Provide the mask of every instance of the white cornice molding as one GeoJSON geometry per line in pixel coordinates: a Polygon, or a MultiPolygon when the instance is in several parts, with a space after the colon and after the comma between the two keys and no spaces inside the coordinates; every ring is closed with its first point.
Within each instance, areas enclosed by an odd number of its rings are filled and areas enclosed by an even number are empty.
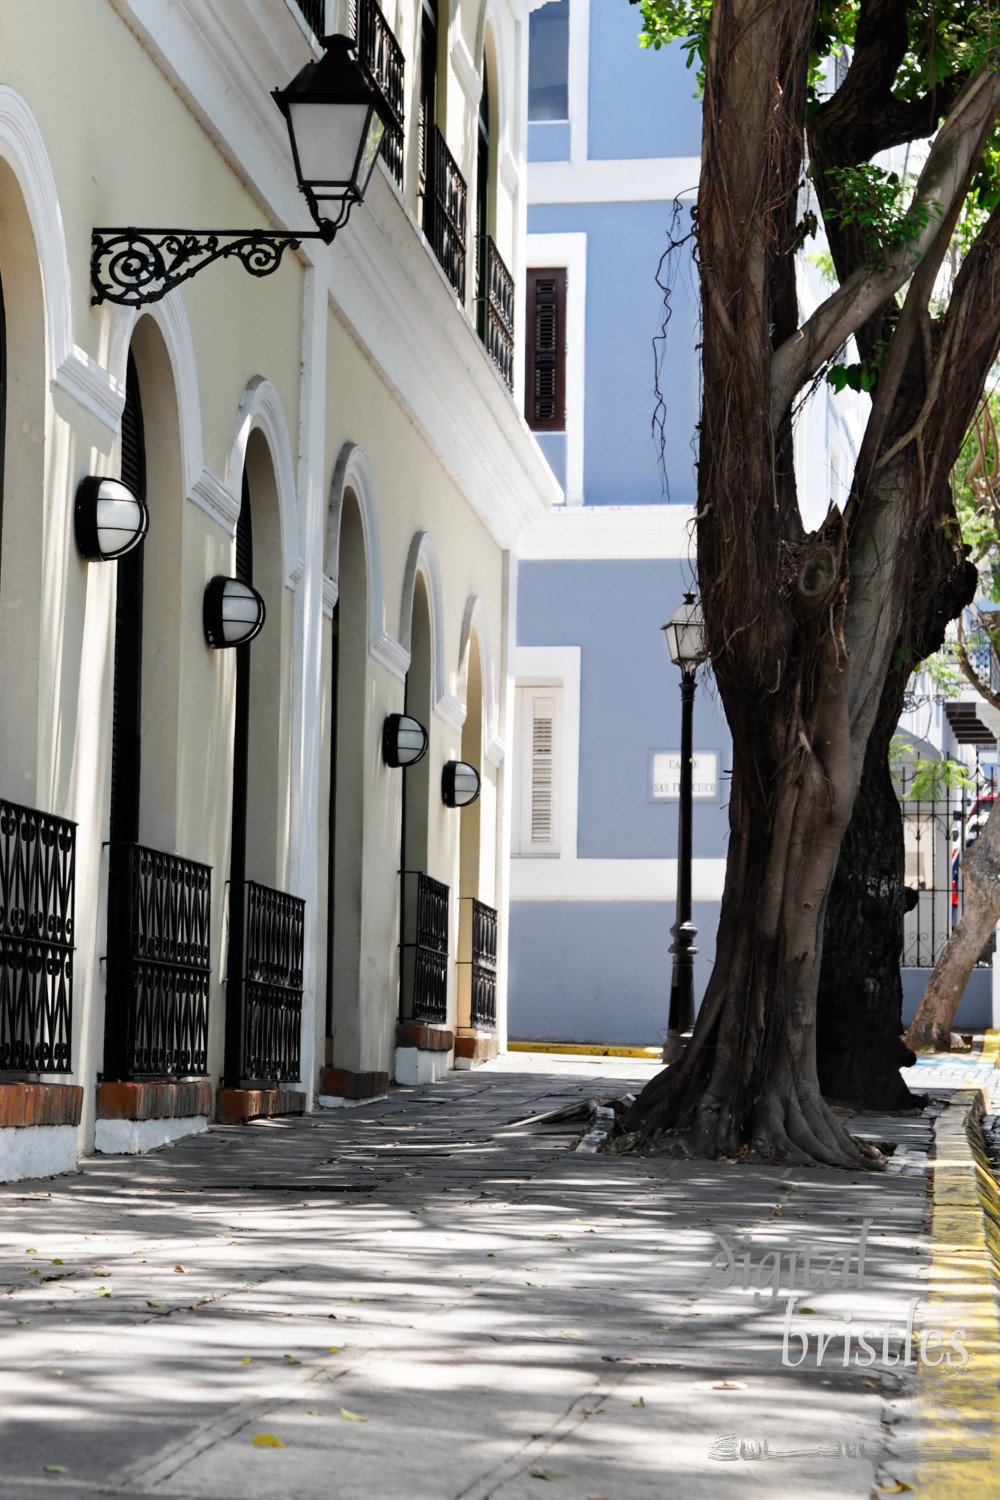
{"type": "Polygon", "coordinates": [[[53,390],[62,393],[96,420],[112,437],[117,434],[125,401],[125,390],[109,373],[106,369],[76,345],[72,345],[56,371],[52,383],[53,390]]]}
{"type": "Polygon", "coordinates": [[[627,160],[585,160],[577,162],[532,162],[528,176],[529,205],[550,205],[603,203],[695,201],[700,173],[700,159],[694,156],[627,160]]]}
{"type": "Polygon", "coordinates": [[[410,662],[410,654],[400,643],[383,631],[379,638],[371,645],[369,655],[401,682],[405,682],[410,662]]]}
{"type": "Polygon", "coordinates": [[[230,536],[235,536],[241,502],[208,468],[203,468],[189,489],[190,499],[214,521],[223,527],[230,536]]]}
{"type": "Polygon", "coordinates": [[[694,530],[695,512],[693,506],[680,504],[659,505],[585,506],[562,507],[549,513],[532,527],[521,534],[517,549],[519,561],[557,561],[671,559],[693,562],[695,551],[694,530]]]}
{"type": "Polygon", "coordinates": [[[457,32],[452,52],[452,62],[456,76],[473,112],[478,112],[482,89],[482,81],[471,53],[461,33],[457,32]]]}
{"type": "MultiPolygon", "coordinates": [[[[330,302],[380,373],[443,466],[500,547],[511,548],[519,532],[561,499],[561,490],[478,337],[470,317],[443,280],[412,213],[384,170],[377,170],[364,202],[332,249],[310,242],[297,253],[329,278],[330,302]]],[[[279,24],[263,5],[252,7],[258,24],[247,25],[245,0],[112,0],[117,9],[260,206],[264,219],[289,229],[302,228],[304,210],[291,167],[284,126],[268,92],[311,58],[311,48],[290,16],[279,24]]]]}
{"type": "Polygon", "coordinates": [[[444,722],[457,731],[461,731],[464,725],[466,717],[466,707],[449,693],[445,693],[436,702],[433,707],[433,712],[444,722]]]}

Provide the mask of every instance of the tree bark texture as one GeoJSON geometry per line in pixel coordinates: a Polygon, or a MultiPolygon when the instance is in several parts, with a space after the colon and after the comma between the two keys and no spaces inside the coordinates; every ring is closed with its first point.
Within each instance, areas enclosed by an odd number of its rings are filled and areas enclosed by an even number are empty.
{"type": "Polygon", "coordinates": [[[948,478],[953,424],[968,426],[983,380],[963,421],[964,388],[976,380],[971,364],[949,388],[947,415],[939,420],[944,354],[972,303],[959,299],[936,334],[927,326],[927,304],[971,171],[1000,107],[1000,82],[970,84],[929,155],[921,180],[940,192],[939,235],[924,235],[917,260],[895,280],[864,266],[799,331],[794,266],[808,58],[817,7],[802,0],[715,0],[706,66],[702,172],[697,219],[703,324],[703,390],[697,512],[698,573],[713,668],[733,736],[730,841],[714,969],[684,1060],[650,1082],[627,1117],[625,1147],[856,1166],[868,1156],[822,1099],[817,1072],[816,1005],[829,896],[894,652],[907,623],[929,529],[952,515],[948,478]],[[791,398],[827,355],[866,322],[910,278],[879,384],[851,496],[843,514],[832,503],[824,525],[807,535],[798,508],[792,457],[791,398]]]}
{"type": "Polygon", "coordinates": [[[953,1021],[970,976],[1000,917],[1000,799],[993,803],[983,831],[964,851],[961,861],[965,900],[962,916],[945,944],[906,1036],[909,1047],[949,1051],[953,1021]]]}

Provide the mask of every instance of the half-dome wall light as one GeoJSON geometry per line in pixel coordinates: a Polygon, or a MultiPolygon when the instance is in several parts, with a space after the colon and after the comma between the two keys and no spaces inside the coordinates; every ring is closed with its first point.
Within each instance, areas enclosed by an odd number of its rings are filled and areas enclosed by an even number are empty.
{"type": "Polygon", "coordinates": [[[212,578],[205,590],[203,609],[203,623],[206,640],[209,646],[215,649],[232,648],[249,643],[262,629],[266,614],[264,600],[250,585],[238,579],[219,575],[212,578]]]}
{"type": "Polygon", "coordinates": [[[113,560],[123,556],[141,543],[147,535],[149,520],[146,504],[119,480],[100,476],[86,476],[77,487],[74,514],[74,525],[77,547],[83,557],[93,561],[113,560]]]}

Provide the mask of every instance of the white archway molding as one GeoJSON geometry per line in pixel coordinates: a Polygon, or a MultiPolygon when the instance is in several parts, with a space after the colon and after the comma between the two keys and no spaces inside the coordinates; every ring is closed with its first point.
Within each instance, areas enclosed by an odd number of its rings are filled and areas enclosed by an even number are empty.
{"type": "Polygon", "coordinates": [[[117,434],[125,398],[124,381],[119,389],[107,370],[73,342],[69,265],[55,179],[41,132],[26,101],[11,87],[0,84],[0,155],[10,168],[18,184],[32,230],[40,271],[45,309],[46,382],[54,395],[65,395],[101,425],[111,442],[117,434]]]}
{"type": "Polygon", "coordinates": [[[138,313],[133,309],[117,306],[110,309],[109,364],[112,378],[124,394],[128,353],[139,317],[149,317],[154,321],[162,337],[170,362],[178,411],[182,469],[186,495],[231,535],[235,535],[240,503],[239,491],[235,494],[204,465],[203,429],[196,357],[185,305],[179,293],[174,292],[138,313]]]}
{"type": "Polygon", "coordinates": [[[481,79],[485,78],[487,64],[492,66],[492,97],[497,113],[498,130],[495,148],[498,171],[510,191],[513,186],[506,180],[510,169],[508,158],[513,166],[515,188],[517,181],[517,173],[511,150],[511,131],[512,113],[507,87],[507,79],[515,73],[505,56],[503,42],[504,28],[497,16],[495,0],[486,0],[480,15],[476,39],[476,53],[481,79]]]}
{"type": "Polygon", "coordinates": [[[446,691],[444,675],[444,600],[439,557],[432,536],[427,531],[417,531],[411,541],[404,573],[400,619],[399,640],[409,662],[411,650],[414,594],[418,574],[423,578],[427,593],[431,626],[431,679],[433,710],[451,726],[460,730],[465,720],[465,708],[452,694],[446,691]]]}
{"type": "Polygon", "coordinates": [[[483,742],[485,757],[498,768],[504,760],[505,748],[497,733],[499,714],[498,689],[495,668],[492,635],[487,607],[480,595],[468,597],[463,618],[459,658],[458,675],[460,692],[468,710],[468,676],[471,639],[475,633],[479,651],[483,698],[483,742]]]}
{"type": "Polygon", "coordinates": [[[368,455],[360,445],[348,441],[343,444],[334,467],[328,507],[324,562],[323,601],[324,612],[330,616],[339,596],[340,548],[341,526],[345,493],[350,490],[355,496],[360,514],[364,546],[368,603],[367,644],[369,654],[400,680],[404,680],[409,664],[409,654],[384,629],[384,578],[381,541],[374,475],[368,455]]]}
{"type": "Polygon", "coordinates": [[[286,587],[295,588],[304,573],[304,559],[300,552],[297,496],[293,455],[287,426],[278,393],[272,384],[261,376],[254,376],[246,386],[240,400],[226,475],[226,488],[233,497],[241,496],[243,471],[250,434],[255,429],[261,430],[269,449],[274,470],[280,512],[283,576],[286,587]]]}

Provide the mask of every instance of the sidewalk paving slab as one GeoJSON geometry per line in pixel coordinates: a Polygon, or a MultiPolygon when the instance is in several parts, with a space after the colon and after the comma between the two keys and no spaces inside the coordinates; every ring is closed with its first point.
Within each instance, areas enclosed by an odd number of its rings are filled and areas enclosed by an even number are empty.
{"type": "MultiPolygon", "coordinates": [[[[142,1158],[92,1160],[77,1177],[0,1188],[6,1211],[0,1236],[0,1395],[4,1454],[2,1500],[32,1500],[36,1494],[327,1500],[528,1500],[651,1500],[655,1497],[858,1497],[916,1481],[916,1368],[905,1365],[907,1308],[926,1293],[929,1244],[925,1175],[869,1173],[575,1154],[567,1129],[521,1122],[571,1101],[637,1091],[658,1067],[641,1059],[514,1055],[423,1089],[399,1090],[365,1108],[223,1127],[142,1158]],[[788,1256],[854,1255],[868,1218],[863,1281],[808,1291],[789,1285],[788,1256]],[[722,1284],[723,1243],[778,1280],[774,1296],[722,1284]],[[842,1363],[845,1328],[889,1327],[870,1367],[842,1363]],[[801,1365],[782,1364],[786,1324],[792,1352],[809,1347],[801,1365]],[[833,1335],[817,1363],[818,1334],[833,1335]]],[[[860,1116],[856,1128],[918,1157],[931,1143],[927,1118],[860,1116]]]]}

